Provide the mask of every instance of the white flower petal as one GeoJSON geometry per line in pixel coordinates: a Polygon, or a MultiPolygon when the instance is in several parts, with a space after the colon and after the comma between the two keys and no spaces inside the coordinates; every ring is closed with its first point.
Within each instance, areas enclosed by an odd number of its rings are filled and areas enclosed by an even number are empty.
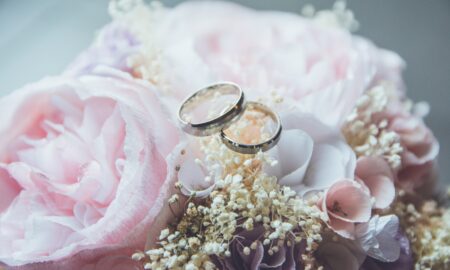
{"type": "Polygon", "coordinates": [[[215,185],[214,180],[210,182],[206,182],[205,179],[208,175],[207,170],[204,165],[196,163],[196,159],[203,160],[203,155],[200,150],[200,146],[197,141],[194,139],[184,144],[179,148],[183,150],[183,154],[179,153],[178,152],[178,156],[173,163],[172,166],[179,167],[178,176],[178,180],[182,185],[182,193],[187,196],[195,195],[197,197],[204,197],[208,195],[214,189],[215,185]]]}
{"type": "Polygon", "coordinates": [[[270,175],[277,176],[281,185],[294,186],[300,184],[305,175],[313,150],[313,142],[310,136],[301,130],[286,130],[283,134],[278,144],[269,154],[278,161],[277,165],[272,167],[270,166],[266,166],[265,171],[270,175]]]}
{"type": "Polygon", "coordinates": [[[344,178],[353,178],[356,164],[356,158],[351,148],[347,145],[339,132],[331,127],[324,124],[310,114],[304,113],[297,108],[293,108],[285,109],[281,108],[280,115],[284,131],[281,139],[277,146],[269,152],[270,156],[279,161],[277,165],[271,168],[264,168],[267,173],[278,177],[280,184],[288,186],[292,188],[300,195],[304,195],[309,191],[326,189],[338,180],[344,178]]]}
{"type": "Polygon", "coordinates": [[[342,161],[342,155],[338,149],[331,145],[315,145],[310,164],[302,184],[306,187],[304,188],[303,193],[313,190],[319,190],[324,189],[329,187],[337,181],[341,179],[346,177],[346,171],[345,165],[342,161]]]}

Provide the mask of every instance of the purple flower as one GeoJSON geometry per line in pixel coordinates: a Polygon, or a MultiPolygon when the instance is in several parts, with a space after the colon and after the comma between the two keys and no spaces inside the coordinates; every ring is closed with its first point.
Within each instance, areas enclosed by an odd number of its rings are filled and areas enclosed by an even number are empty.
{"type": "Polygon", "coordinates": [[[410,270],[414,269],[414,263],[411,250],[409,241],[405,234],[400,229],[397,234],[395,239],[400,243],[401,250],[399,259],[397,261],[390,263],[382,262],[370,257],[367,257],[360,269],[363,270],[410,270]]]}
{"type": "MultiPolygon", "coordinates": [[[[303,241],[299,243],[288,246],[286,240],[284,245],[279,246],[279,251],[270,256],[268,253],[268,246],[265,246],[258,240],[263,238],[263,235],[265,231],[263,226],[259,226],[251,231],[246,231],[244,230],[238,233],[237,236],[230,245],[231,257],[221,257],[215,256],[211,258],[219,269],[233,270],[242,269],[248,270],[269,269],[305,269],[301,258],[301,254],[304,254],[306,243],[303,241]],[[249,247],[254,241],[257,241],[256,249],[252,249],[249,255],[244,255],[244,247],[249,247]]],[[[293,238],[290,242],[295,243],[293,238]]]]}
{"type": "Polygon", "coordinates": [[[102,65],[107,66],[127,72],[131,72],[130,68],[127,64],[127,58],[136,52],[140,44],[135,36],[130,31],[127,27],[117,22],[113,22],[102,28],[95,42],[86,50],[79,55],[69,66],[64,73],[70,76],[78,76],[84,74],[92,73],[95,67],[102,65]]]}

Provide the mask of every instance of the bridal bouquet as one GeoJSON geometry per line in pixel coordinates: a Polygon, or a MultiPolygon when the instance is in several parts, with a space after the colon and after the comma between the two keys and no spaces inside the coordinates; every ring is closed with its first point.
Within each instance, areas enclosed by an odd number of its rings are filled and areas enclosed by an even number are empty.
{"type": "MultiPolygon", "coordinates": [[[[49,77],[13,92],[0,100],[0,268],[11,269],[287,269],[450,269],[450,211],[445,207],[448,196],[439,185],[436,166],[439,144],[422,119],[428,112],[427,103],[414,103],[407,98],[401,75],[405,63],[397,54],[378,48],[366,39],[350,34],[358,26],[351,12],[340,1],[330,10],[316,11],[308,5],[301,16],[289,13],[251,10],[228,2],[186,2],[174,8],[166,8],[157,3],[148,4],[136,1],[111,1],[109,9],[114,20],[101,30],[92,46],[80,54],[60,76],[49,77]],[[177,112],[186,96],[209,85],[226,81],[240,87],[248,100],[253,100],[271,110],[279,122],[280,132],[270,149],[242,153],[225,144],[218,134],[200,137],[190,135],[182,130],[177,112]]],[[[248,124],[229,127],[235,140],[248,144],[265,137],[264,118],[255,112],[240,117],[248,124]]]]}

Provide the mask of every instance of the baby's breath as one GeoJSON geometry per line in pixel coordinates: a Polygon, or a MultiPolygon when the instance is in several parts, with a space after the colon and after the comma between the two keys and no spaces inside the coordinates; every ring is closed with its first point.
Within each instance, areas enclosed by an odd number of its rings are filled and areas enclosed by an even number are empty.
{"type": "Polygon", "coordinates": [[[357,156],[380,156],[385,158],[394,170],[401,165],[401,154],[403,149],[400,143],[400,138],[398,134],[392,131],[388,130],[388,119],[379,119],[375,120],[373,116],[378,113],[386,109],[389,101],[389,94],[390,88],[386,85],[380,85],[368,91],[358,100],[355,108],[348,118],[342,129],[344,135],[348,143],[353,149],[357,156]]]}
{"type": "Polygon", "coordinates": [[[148,4],[142,0],[111,0],[109,7],[109,13],[116,21],[127,26],[127,27],[140,42],[140,46],[139,51],[131,55],[127,59],[127,64],[132,70],[133,77],[141,78],[149,81],[155,85],[162,91],[169,92],[168,80],[165,74],[162,70],[161,61],[162,52],[156,41],[154,25],[158,22],[165,13],[166,10],[161,2],[157,1],[152,1],[148,4]]]}
{"type": "Polygon", "coordinates": [[[359,27],[359,23],[356,19],[353,12],[349,9],[348,9],[345,1],[335,1],[332,9],[320,10],[316,12],[316,10],[313,5],[309,4],[304,6],[302,10],[302,15],[309,18],[313,19],[317,23],[323,26],[336,28],[345,29],[352,32],[357,31],[359,27]]]}
{"type": "Polygon", "coordinates": [[[450,210],[439,207],[435,200],[420,201],[417,195],[407,194],[401,190],[397,200],[392,207],[393,211],[400,219],[401,224],[410,241],[412,250],[415,257],[415,270],[434,269],[450,269],[450,225],[450,210]]]}
{"type": "MultiPolygon", "coordinates": [[[[308,201],[298,197],[295,191],[288,187],[279,185],[276,178],[265,174],[262,170],[263,166],[270,166],[277,163],[267,155],[261,152],[255,155],[244,155],[231,151],[223,145],[218,137],[212,137],[201,140],[201,148],[209,162],[198,161],[203,166],[207,164],[214,164],[208,169],[215,170],[218,165],[222,174],[219,179],[215,179],[216,187],[206,199],[190,198],[183,215],[176,225],[170,226],[162,231],[159,237],[158,247],[145,252],[146,257],[142,258],[141,253],[134,254],[133,258],[142,261],[145,269],[215,269],[215,265],[210,261],[210,256],[231,257],[230,245],[237,240],[237,232],[245,230],[251,231],[258,226],[263,226],[264,232],[258,240],[243,248],[243,253],[247,255],[257,247],[258,241],[263,244],[269,255],[277,253],[283,245],[292,245],[302,241],[306,242],[305,262],[312,268],[316,263],[312,254],[321,240],[321,235],[324,217],[316,206],[316,200],[308,201]]],[[[168,200],[175,203],[177,197],[173,197],[168,200]]]]}

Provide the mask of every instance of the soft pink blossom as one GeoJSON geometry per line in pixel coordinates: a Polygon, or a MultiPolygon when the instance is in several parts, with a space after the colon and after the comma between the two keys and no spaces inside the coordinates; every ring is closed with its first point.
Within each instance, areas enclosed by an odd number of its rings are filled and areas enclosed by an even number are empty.
{"type": "Polygon", "coordinates": [[[96,74],[83,76],[77,79],[61,77],[49,78],[27,86],[0,100],[0,109],[2,120],[0,126],[0,188],[2,192],[0,203],[0,261],[13,266],[26,265],[19,269],[63,269],[79,269],[83,266],[95,263],[90,269],[106,269],[99,266],[111,259],[109,254],[118,254],[116,250],[125,250],[121,254],[126,257],[135,250],[144,248],[147,232],[154,222],[172,192],[174,164],[169,163],[171,152],[179,140],[178,130],[169,119],[152,86],[117,70],[103,69],[96,74]]]}
{"type": "Polygon", "coordinates": [[[333,184],[325,193],[323,197],[318,204],[321,210],[325,213],[328,218],[328,225],[338,234],[346,238],[355,239],[355,227],[357,223],[361,223],[368,222],[371,216],[372,204],[370,195],[366,188],[360,183],[352,179],[342,179],[333,184]]]}
{"type": "Polygon", "coordinates": [[[365,224],[371,218],[372,208],[386,208],[391,204],[395,197],[394,176],[392,170],[384,159],[380,157],[363,157],[358,159],[355,174],[355,179],[351,178],[347,179],[336,179],[332,185],[326,190],[319,202],[319,207],[329,218],[328,223],[329,227],[342,236],[348,238],[354,239],[357,235],[356,229],[359,223],[365,224]]]}
{"type": "Polygon", "coordinates": [[[436,173],[436,168],[437,158],[439,151],[439,145],[431,130],[425,124],[421,116],[413,114],[409,110],[405,109],[405,105],[398,100],[393,98],[384,111],[375,115],[375,119],[388,119],[388,129],[397,133],[400,137],[400,143],[403,148],[403,152],[401,156],[401,166],[398,171],[397,176],[398,183],[404,188],[410,189],[419,187],[428,182],[432,181],[436,173]]]}
{"type": "Polygon", "coordinates": [[[398,117],[392,122],[390,127],[400,135],[402,145],[404,149],[402,156],[402,163],[401,168],[398,173],[398,181],[406,186],[414,186],[416,187],[421,185],[433,176],[439,150],[438,142],[437,141],[427,126],[420,120],[411,116],[406,118],[398,117]]]}
{"type": "Polygon", "coordinates": [[[138,262],[132,260],[130,254],[134,252],[134,248],[105,247],[94,251],[88,249],[77,253],[63,260],[29,264],[25,266],[7,267],[8,270],[24,269],[28,270],[57,269],[69,269],[92,270],[121,270],[125,269],[130,270],[143,270],[142,263],[138,262]]]}
{"type": "Polygon", "coordinates": [[[206,2],[201,1],[184,3],[159,15],[157,22],[151,25],[154,30],[151,43],[161,51],[157,62],[165,81],[170,87],[169,91],[180,100],[194,90],[217,81],[232,81],[241,85],[248,93],[249,97],[258,97],[275,91],[285,98],[293,98],[307,111],[312,113],[322,121],[334,125],[341,123],[354,106],[358,97],[372,85],[381,80],[388,80],[401,85],[401,72],[404,62],[394,53],[379,49],[365,39],[351,35],[347,30],[325,27],[315,22],[292,13],[253,10],[227,2],[206,2]]]}
{"type": "Polygon", "coordinates": [[[143,269],[142,262],[134,261],[130,256],[126,255],[127,253],[122,254],[114,255],[109,254],[97,261],[86,265],[79,270],[135,270],[139,270],[143,269]]]}
{"type": "Polygon", "coordinates": [[[395,178],[392,170],[387,162],[381,157],[362,157],[358,159],[355,173],[357,178],[360,179],[369,190],[371,196],[375,198],[374,208],[386,208],[391,204],[395,197],[395,189],[394,182],[395,178]]]}

